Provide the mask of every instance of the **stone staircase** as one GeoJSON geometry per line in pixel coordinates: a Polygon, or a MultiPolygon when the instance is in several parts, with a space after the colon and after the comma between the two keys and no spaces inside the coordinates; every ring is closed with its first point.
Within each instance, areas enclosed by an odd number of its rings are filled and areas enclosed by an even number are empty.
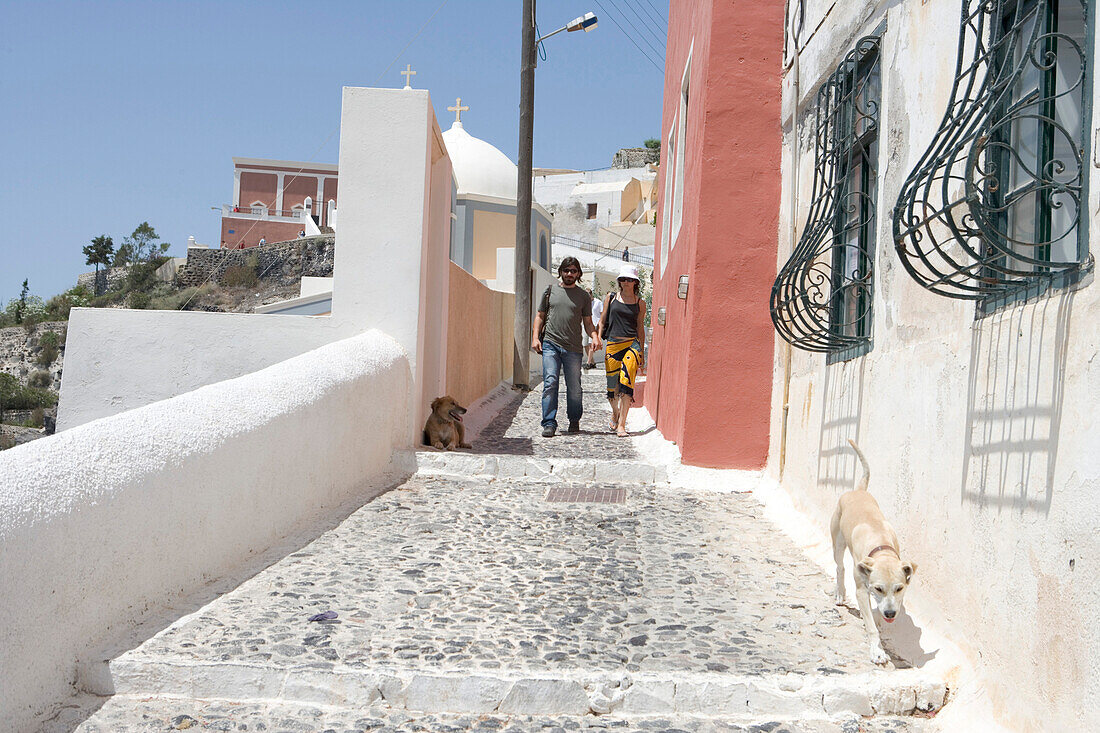
{"type": "MultiPolygon", "coordinates": [[[[97,711],[63,727],[83,731],[168,730],[553,730],[588,729],[724,731],[928,731],[948,692],[944,681],[920,669],[878,668],[869,662],[858,616],[831,603],[830,581],[765,520],[751,496],[669,487],[660,467],[633,453],[632,442],[596,431],[542,441],[530,396],[509,404],[475,441],[476,454],[417,452],[418,472],[305,547],[86,676],[114,693],[97,711]]],[[[600,415],[598,383],[586,376],[586,386],[595,382],[588,414],[600,415]]]]}

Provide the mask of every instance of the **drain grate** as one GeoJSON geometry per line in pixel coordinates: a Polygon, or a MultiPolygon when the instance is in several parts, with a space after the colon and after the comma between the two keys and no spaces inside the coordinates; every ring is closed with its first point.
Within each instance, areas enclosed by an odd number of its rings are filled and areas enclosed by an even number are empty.
{"type": "Polygon", "coordinates": [[[614,503],[618,504],[625,503],[627,492],[622,488],[603,488],[580,486],[557,486],[549,488],[544,501],[552,502],[614,503]]]}

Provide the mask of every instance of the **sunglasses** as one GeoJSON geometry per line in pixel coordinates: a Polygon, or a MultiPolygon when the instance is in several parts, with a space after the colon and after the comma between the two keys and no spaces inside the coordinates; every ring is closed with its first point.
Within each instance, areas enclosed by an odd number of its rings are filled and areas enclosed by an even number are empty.
{"type": "Polygon", "coordinates": [[[562,275],[563,274],[579,274],[581,270],[574,268],[565,268],[560,271],[562,275]]]}
{"type": "Polygon", "coordinates": [[[638,283],[639,281],[635,279],[631,278],[618,278],[618,283],[629,282],[638,283]]]}

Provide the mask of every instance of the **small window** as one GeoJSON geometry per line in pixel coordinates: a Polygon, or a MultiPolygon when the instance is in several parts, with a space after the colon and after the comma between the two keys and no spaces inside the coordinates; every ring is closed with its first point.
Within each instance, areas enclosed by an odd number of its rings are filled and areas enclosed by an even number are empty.
{"type": "Polygon", "coordinates": [[[541,268],[548,269],[548,246],[545,234],[540,234],[539,245],[539,264],[541,268]]]}
{"type": "Polygon", "coordinates": [[[812,199],[803,233],[776,279],[771,292],[771,316],[778,334],[792,345],[803,350],[828,353],[828,362],[852,358],[869,351],[871,344],[874,246],[876,229],[878,121],[880,98],[880,29],[875,36],[863,37],[816,93],[815,168],[812,199]]]}
{"type": "Polygon", "coordinates": [[[677,242],[682,223],[685,179],[686,157],[688,142],[688,119],[691,65],[692,61],[693,45],[689,52],[682,77],[679,103],[674,178],[675,182],[673,196],[670,246],[674,248],[677,242]]]}
{"type": "Polygon", "coordinates": [[[597,214],[597,203],[588,203],[587,206],[587,219],[591,220],[596,218],[597,214]]]}
{"type": "Polygon", "coordinates": [[[924,288],[944,296],[978,301],[978,314],[988,313],[1004,304],[1077,282],[1091,261],[1083,218],[1086,206],[1092,88],[1091,4],[1083,0],[963,0],[956,76],[945,116],[929,147],[903,185],[894,214],[894,246],[906,270],[924,288]]]}
{"type": "Polygon", "coordinates": [[[267,206],[263,202],[259,201],[254,201],[251,205],[251,214],[263,215],[267,213],[267,206]]]}

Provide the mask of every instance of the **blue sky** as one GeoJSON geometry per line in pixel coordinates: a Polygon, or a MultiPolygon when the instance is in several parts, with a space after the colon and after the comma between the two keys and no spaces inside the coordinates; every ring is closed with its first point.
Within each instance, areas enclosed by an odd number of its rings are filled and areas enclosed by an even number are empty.
{"type": "MultiPolygon", "coordinates": [[[[443,130],[454,117],[444,109],[461,96],[465,129],[517,159],[519,0],[446,0],[400,0],[325,1],[310,3],[206,1],[70,2],[0,0],[0,208],[6,215],[0,253],[0,306],[18,295],[23,279],[29,277],[31,292],[47,298],[72,286],[78,273],[89,270],[80,249],[99,233],[112,236],[117,246],[141,221],[148,221],[176,255],[184,255],[187,237],[216,244],[220,214],[210,209],[231,201],[233,156],[338,163],[341,86],[403,86],[400,70],[409,62],[417,72],[412,85],[429,89],[443,130]],[[438,8],[436,15],[406,50],[402,50],[438,8]]],[[[541,0],[538,4],[539,30],[545,34],[590,9],[600,17],[599,28],[589,33],[562,33],[548,40],[536,74],[535,167],[606,168],[616,150],[660,135],[663,57],[668,5],[660,0],[541,0]]]]}

